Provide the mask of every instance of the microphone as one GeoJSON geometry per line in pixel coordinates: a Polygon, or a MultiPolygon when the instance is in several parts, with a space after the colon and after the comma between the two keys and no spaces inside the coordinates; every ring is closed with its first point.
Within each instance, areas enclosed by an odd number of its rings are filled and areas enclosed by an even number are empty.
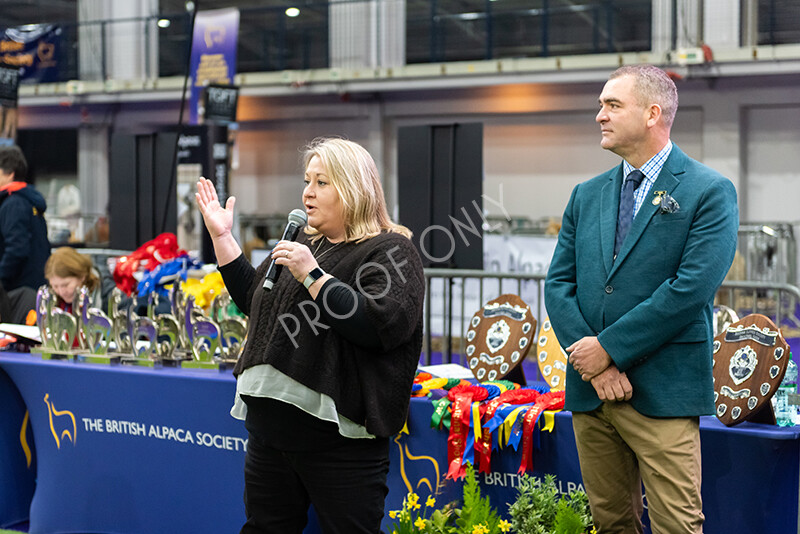
{"type": "MultiPolygon", "coordinates": [[[[291,241],[295,241],[301,227],[307,223],[307,215],[302,209],[294,209],[288,216],[288,222],[282,235],[281,240],[291,241]]],[[[282,265],[276,263],[276,259],[273,257],[269,265],[263,287],[266,290],[271,290],[281,271],[282,265]]]]}

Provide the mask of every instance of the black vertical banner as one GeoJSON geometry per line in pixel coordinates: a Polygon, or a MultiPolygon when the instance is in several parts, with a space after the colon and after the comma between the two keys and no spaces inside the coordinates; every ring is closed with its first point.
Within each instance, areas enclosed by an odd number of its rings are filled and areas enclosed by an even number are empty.
{"type": "MultiPolygon", "coordinates": [[[[221,205],[225,206],[228,196],[228,174],[230,153],[228,139],[228,128],[223,125],[211,124],[184,126],[178,139],[177,165],[195,164],[200,166],[200,174],[213,182],[221,205]]],[[[201,232],[201,244],[200,248],[201,258],[204,263],[211,263],[215,261],[212,242],[205,227],[201,222],[196,231],[201,232]]],[[[178,196],[179,202],[183,194],[179,189],[178,196]]],[[[193,201],[193,189],[190,197],[193,201]]],[[[183,185],[178,183],[179,188],[183,185]]]]}
{"type": "Polygon", "coordinates": [[[425,267],[483,269],[482,187],[483,183],[483,126],[479,123],[460,124],[411,126],[398,128],[398,180],[399,222],[412,230],[425,267]]]}
{"type": "Polygon", "coordinates": [[[19,69],[0,65],[0,145],[12,145],[16,143],[17,123],[17,108],[19,81],[20,77],[19,69]]]}

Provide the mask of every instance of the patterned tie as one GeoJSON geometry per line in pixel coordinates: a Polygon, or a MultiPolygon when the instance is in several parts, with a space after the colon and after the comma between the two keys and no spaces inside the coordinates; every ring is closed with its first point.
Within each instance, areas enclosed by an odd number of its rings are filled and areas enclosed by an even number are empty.
{"type": "Polygon", "coordinates": [[[627,177],[624,184],[620,201],[614,251],[614,257],[615,259],[631,227],[633,218],[634,198],[634,191],[639,187],[645,175],[639,170],[633,170],[627,177]]]}

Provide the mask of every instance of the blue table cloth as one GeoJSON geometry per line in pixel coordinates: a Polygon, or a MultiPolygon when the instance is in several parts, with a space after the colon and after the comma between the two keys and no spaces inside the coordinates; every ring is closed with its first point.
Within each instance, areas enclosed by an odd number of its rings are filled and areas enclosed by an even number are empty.
{"type": "MultiPolygon", "coordinates": [[[[37,485],[30,506],[30,533],[39,534],[87,532],[129,534],[183,532],[218,534],[238,531],[244,520],[243,468],[247,434],[242,423],[228,415],[235,391],[235,379],[226,372],[108,366],[42,360],[27,354],[1,353],[0,367],[11,379],[0,390],[18,390],[30,416],[30,428],[34,438],[37,485]]],[[[798,523],[798,482],[800,478],[800,430],[746,423],[729,429],[713,418],[702,418],[703,494],[707,533],[748,532],[796,532],[798,523]]],[[[411,399],[407,433],[391,439],[391,467],[384,530],[391,524],[387,512],[399,509],[409,488],[419,494],[422,502],[438,488],[437,506],[461,496],[461,482],[443,481],[447,460],[447,432],[429,428],[432,406],[428,399],[411,399]]],[[[533,460],[535,476],[553,472],[563,492],[582,484],[569,412],[556,413],[553,432],[535,430],[539,437],[533,460]]],[[[507,505],[515,499],[519,453],[509,449],[493,453],[491,473],[478,475],[482,490],[502,515],[507,515],[507,505]]],[[[0,430],[1,441],[19,444],[20,426],[16,423],[0,430]]],[[[24,482],[33,478],[27,467],[9,475],[24,482]]],[[[312,514],[306,534],[319,532],[312,514]]]]}

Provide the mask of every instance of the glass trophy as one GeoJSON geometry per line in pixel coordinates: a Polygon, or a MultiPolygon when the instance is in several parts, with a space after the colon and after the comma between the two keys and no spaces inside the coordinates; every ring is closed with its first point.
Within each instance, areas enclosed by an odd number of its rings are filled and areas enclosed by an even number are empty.
{"type": "Polygon", "coordinates": [[[169,290],[169,295],[171,314],[178,324],[178,342],[173,353],[175,359],[180,361],[192,359],[192,353],[189,341],[189,336],[184,319],[186,310],[186,296],[181,288],[179,283],[175,282],[169,290]]]}
{"type": "Polygon", "coordinates": [[[53,351],[49,354],[49,358],[42,354],[42,359],[72,359],[76,351],[74,349],[79,334],[77,318],[71,313],[56,307],[52,307],[49,319],[52,337],[53,351]]]}
{"type": "Polygon", "coordinates": [[[119,288],[114,288],[110,294],[108,306],[108,316],[112,326],[112,338],[114,350],[110,352],[123,358],[129,358],[132,354],[132,346],[128,330],[128,318],[126,313],[120,309],[124,294],[119,288]]]}
{"type": "Polygon", "coordinates": [[[150,367],[154,367],[156,363],[158,352],[157,348],[158,338],[158,329],[154,320],[146,316],[139,316],[134,310],[133,304],[127,309],[127,330],[131,345],[131,352],[121,359],[123,364],[150,367]]]}
{"type": "Polygon", "coordinates": [[[220,368],[228,369],[234,367],[243,349],[246,340],[247,330],[247,320],[241,317],[229,314],[228,309],[231,303],[231,298],[228,292],[224,291],[213,300],[211,309],[212,315],[212,319],[219,325],[221,333],[221,345],[220,368]]]}
{"type": "Polygon", "coordinates": [[[221,335],[220,328],[216,323],[205,316],[200,308],[195,306],[193,296],[186,295],[186,309],[184,315],[185,326],[193,359],[181,362],[181,368],[220,370],[220,364],[215,358],[220,349],[221,341],[221,335]]]}
{"type": "Polygon", "coordinates": [[[37,290],[36,305],[36,318],[42,344],[30,353],[40,355],[42,359],[69,359],[68,350],[71,346],[77,332],[77,322],[72,327],[68,320],[60,317],[56,318],[54,314],[54,306],[56,297],[51,291],[48,285],[43,285],[37,290]],[[61,329],[61,324],[67,324],[67,330],[66,335],[61,329]]]}
{"type": "Polygon", "coordinates": [[[181,362],[191,358],[190,352],[187,348],[186,337],[182,330],[180,318],[182,314],[175,311],[180,307],[183,299],[182,294],[175,295],[176,291],[181,294],[178,281],[176,281],[170,291],[169,298],[169,313],[156,314],[158,304],[162,297],[156,292],[151,293],[148,302],[148,316],[155,321],[157,332],[157,357],[163,366],[178,366],[181,362]]]}
{"type": "Polygon", "coordinates": [[[82,286],[77,289],[73,304],[73,308],[77,314],[79,350],[74,352],[74,361],[81,363],[99,363],[103,364],[118,363],[121,359],[120,355],[109,353],[109,347],[113,339],[113,332],[112,323],[108,316],[101,310],[90,306],[90,298],[89,291],[86,286],[82,286]]]}

